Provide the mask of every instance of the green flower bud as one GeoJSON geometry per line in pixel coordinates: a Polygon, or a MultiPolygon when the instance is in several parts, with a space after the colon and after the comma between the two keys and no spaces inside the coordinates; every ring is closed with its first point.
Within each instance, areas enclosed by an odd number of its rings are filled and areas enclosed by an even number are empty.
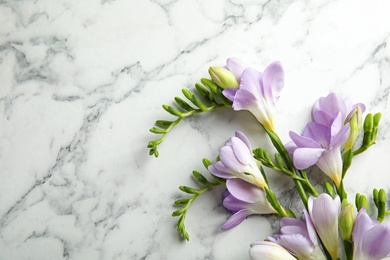
{"type": "Polygon", "coordinates": [[[218,67],[210,67],[209,69],[209,73],[214,83],[216,84],[223,89],[234,88],[239,88],[239,84],[237,80],[232,72],[224,68],[218,67]]]}
{"type": "Polygon", "coordinates": [[[350,134],[348,139],[345,144],[346,150],[348,150],[352,149],[353,145],[354,145],[362,127],[362,112],[360,106],[357,106],[349,115],[345,123],[349,122],[350,126],[350,134]]]}
{"type": "Polygon", "coordinates": [[[351,239],[352,232],[354,223],[355,222],[356,214],[354,206],[345,199],[344,199],[341,206],[341,211],[339,217],[339,228],[341,236],[344,240],[350,241],[351,239]]]}
{"type": "Polygon", "coordinates": [[[368,202],[367,197],[359,193],[357,193],[355,198],[355,202],[357,210],[360,211],[360,209],[364,207],[368,213],[369,209],[369,205],[368,202]]]}

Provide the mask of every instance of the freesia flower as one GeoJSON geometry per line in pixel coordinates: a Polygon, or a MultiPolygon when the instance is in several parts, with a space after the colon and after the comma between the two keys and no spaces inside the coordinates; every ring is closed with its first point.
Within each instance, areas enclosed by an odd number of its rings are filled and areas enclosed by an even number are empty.
{"type": "Polygon", "coordinates": [[[272,214],[277,212],[275,210],[266,199],[265,191],[262,189],[252,184],[247,182],[240,179],[228,179],[226,185],[228,190],[224,193],[223,206],[233,213],[234,213],[223,225],[221,228],[223,230],[227,230],[232,228],[236,226],[242,222],[247,216],[254,214],[272,214]]]}
{"type": "MultiPolygon", "coordinates": [[[[240,78],[240,85],[239,89],[234,89],[230,88],[223,91],[223,95],[233,102],[233,109],[237,111],[240,110],[247,110],[251,112],[262,125],[272,131],[274,131],[274,127],[273,116],[275,108],[275,103],[284,84],[284,72],[280,62],[276,61],[267,66],[263,74],[253,68],[249,67],[244,70],[240,78]]],[[[241,70],[237,70],[237,76],[241,70]]],[[[242,66],[239,66],[242,70],[242,66]]]]}
{"type": "Polygon", "coordinates": [[[235,136],[230,139],[220,150],[220,161],[217,162],[209,166],[208,169],[211,173],[218,177],[226,179],[239,178],[262,188],[266,187],[266,183],[253,156],[251,146],[248,139],[242,132],[236,131],[235,136]]]}
{"type": "Polygon", "coordinates": [[[296,258],[291,255],[288,251],[279,245],[273,242],[265,241],[260,241],[252,244],[249,253],[252,260],[274,260],[278,259],[289,260],[296,260],[296,258]]]}
{"type": "Polygon", "coordinates": [[[325,247],[328,251],[333,259],[337,259],[338,247],[338,219],[340,212],[341,206],[340,199],[337,195],[333,200],[329,194],[323,193],[316,198],[312,196],[309,197],[308,202],[308,208],[311,219],[318,234],[325,247]]]}
{"type": "Polygon", "coordinates": [[[302,135],[301,136],[291,131],[289,137],[293,140],[285,146],[293,156],[293,163],[297,169],[306,169],[315,164],[327,175],[333,180],[337,187],[339,187],[342,176],[342,162],[341,147],[348,138],[350,129],[348,125],[344,125],[342,115],[340,112],[330,125],[326,126],[315,122],[311,122],[307,124],[302,135]]]}
{"type": "Polygon", "coordinates": [[[390,255],[390,229],[389,227],[371,219],[366,212],[366,208],[362,208],[357,215],[352,234],[353,238],[354,248],[354,255],[353,259],[358,260],[364,260],[368,259],[373,260],[377,260],[382,259],[390,255]]]}
{"type": "Polygon", "coordinates": [[[331,93],[325,97],[321,97],[314,105],[312,111],[312,115],[315,122],[326,126],[330,126],[337,116],[341,114],[342,121],[346,124],[352,120],[354,120],[351,123],[352,127],[348,141],[346,145],[347,149],[351,149],[358,136],[362,125],[362,121],[361,117],[365,110],[365,105],[361,103],[353,104],[350,99],[344,99],[336,93],[331,93]]]}
{"type": "Polygon", "coordinates": [[[298,219],[294,218],[286,217],[281,219],[280,224],[281,228],[280,230],[280,234],[274,235],[273,237],[269,237],[269,240],[278,244],[286,249],[293,255],[299,259],[310,259],[317,260],[326,259],[321,250],[318,243],[317,235],[310,217],[306,210],[304,212],[306,223],[298,219]]]}

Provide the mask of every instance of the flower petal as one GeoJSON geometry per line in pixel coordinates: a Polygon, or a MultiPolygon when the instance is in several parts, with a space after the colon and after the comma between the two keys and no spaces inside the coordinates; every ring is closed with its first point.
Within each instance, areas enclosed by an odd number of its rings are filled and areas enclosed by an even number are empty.
{"type": "Polygon", "coordinates": [[[384,225],[380,224],[369,230],[365,233],[362,245],[362,250],[366,256],[370,257],[370,259],[382,259],[390,254],[390,249],[389,245],[390,241],[390,228],[384,225]]]}
{"type": "Polygon", "coordinates": [[[310,197],[308,202],[309,208],[309,213],[313,222],[317,232],[323,243],[333,259],[337,259],[338,243],[338,218],[340,210],[341,205],[339,196],[336,196],[334,200],[330,195],[324,193],[316,198],[310,197]]]}
{"type": "Polygon", "coordinates": [[[224,230],[228,230],[240,224],[244,219],[252,213],[250,211],[246,209],[242,209],[233,215],[222,225],[221,229],[224,230]]]}
{"type": "Polygon", "coordinates": [[[261,200],[265,200],[265,195],[263,191],[258,187],[241,179],[231,179],[226,181],[226,186],[230,193],[236,198],[243,201],[250,203],[254,203],[257,201],[261,200]]]}
{"type": "Polygon", "coordinates": [[[263,75],[262,76],[264,91],[264,96],[268,99],[273,101],[274,102],[278,98],[279,94],[282,89],[284,85],[284,72],[282,67],[279,61],[276,61],[267,66],[267,67],[264,71],[263,75]]]}
{"type": "Polygon", "coordinates": [[[239,172],[243,169],[243,165],[237,160],[235,153],[232,146],[223,146],[220,150],[220,159],[224,166],[235,171],[239,172]]]}
{"type": "Polygon", "coordinates": [[[299,259],[308,259],[312,258],[310,256],[313,251],[313,248],[310,241],[307,238],[300,234],[294,234],[292,235],[282,235],[278,241],[279,246],[280,245],[289,251],[299,259]]]}
{"type": "Polygon", "coordinates": [[[232,147],[234,154],[237,159],[241,164],[246,165],[250,164],[253,160],[251,150],[249,150],[247,145],[240,139],[236,137],[232,137],[231,139],[232,147]]]}
{"type": "Polygon", "coordinates": [[[273,260],[277,259],[290,260],[296,260],[287,250],[275,243],[266,241],[259,241],[261,242],[252,243],[251,248],[249,253],[252,260],[273,260]]]}
{"type": "Polygon", "coordinates": [[[214,175],[218,177],[226,179],[235,178],[235,175],[228,172],[229,171],[223,171],[228,169],[223,165],[224,164],[220,161],[219,161],[215,163],[210,165],[208,168],[209,171],[214,175]]]}
{"type": "Polygon", "coordinates": [[[236,94],[234,98],[233,105],[232,104],[233,109],[237,111],[242,110],[248,110],[257,103],[257,99],[253,93],[247,90],[243,89],[239,89],[236,93],[236,94]]]}
{"type": "Polygon", "coordinates": [[[250,151],[252,151],[251,145],[248,138],[245,135],[245,134],[239,131],[236,131],[235,134],[235,136],[241,140],[241,141],[245,143],[249,150],[250,151]]]}
{"type": "Polygon", "coordinates": [[[247,209],[248,203],[237,199],[231,194],[229,193],[224,197],[223,202],[223,206],[227,209],[233,213],[235,213],[243,209],[247,209]]]}
{"type": "Polygon", "coordinates": [[[311,166],[317,163],[319,159],[325,150],[326,149],[320,148],[298,148],[294,151],[293,155],[293,159],[294,165],[296,168],[301,170],[306,169],[311,166]]]}
{"type": "Polygon", "coordinates": [[[224,90],[223,89],[222,93],[226,98],[233,102],[234,100],[234,98],[238,90],[237,88],[229,88],[224,90]]]}
{"type": "Polygon", "coordinates": [[[264,94],[262,91],[262,73],[253,68],[249,67],[243,72],[241,79],[240,87],[238,92],[240,92],[240,90],[245,90],[253,94],[256,99],[260,99],[264,94]]]}
{"type": "Polygon", "coordinates": [[[233,57],[228,59],[227,60],[227,66],[226,64],[227,69],[233,73],[236,78],[239,83],[244,70],[248,67],[250,67],[245,62],[235,57],[233,57]]]}
{"type": "Polygon", "coordinates": [[[329,128],[323,125],[313,122],[309,122],[305,127],[303,134],[304,137],[307,137],[317,142],[321,147],[325,148],[329,146],[330,141],[331,137],[329,132],[329,128]]]}
{"type": "Polygon", "coordinates": [[[289,135],[290,137],[297,147],[314,148],[321,148],[320,144],[311,138],[310,137],[302,136],[299,135],[291,131],[290,130],[289,135]]]}

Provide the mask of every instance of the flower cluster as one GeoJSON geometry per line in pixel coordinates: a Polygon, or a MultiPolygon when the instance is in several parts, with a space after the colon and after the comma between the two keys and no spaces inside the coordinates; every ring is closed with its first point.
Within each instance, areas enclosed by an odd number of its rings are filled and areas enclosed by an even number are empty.
{"type": "MultiPolygon", "coordinates": [[[[212,80],[202,79],[203,86],[197,85],[197,92],[210,103],[208,107],[187,91],[183,91],[187,98],[200,109],[195,109],[179,98],[175,99],[179,106],[188,112],[182,112],[168,106],[163,107],[170,113],[179,117],[176,121],[156,121],[160,129],[152,128],[151,132],[163,134],[163,137],[150,143],[151,153],[157,155],[156,147],[163,139],[169,130],[183,118],[196,113],[211,111],[219,107],[230,106],[236,111],[246,110],[252,113],[266,132],[276,151],[273,160],[268,151],[260,147],[253,150],[249,140],[244,133],[238,131],[220,148],[218,160],[214,162],[204,159],[204,165],[217,181],[212,182],[195,170],[193,174],[196,180],[203,187],[199,189],[181,186],[181,190],[193,197],[176,200],[175,204],[184,206],[172,214],[179,217],[178,230],[187,240],[189,237],[184,225],[184,220],[189,206],[200,194],[213,187],[226,184],[226,190],[222,196],[222,204],[232,214],[222,226],[221,230],[228,230],[242,223],[248,216],[256,214],[275,214],[280,216],[280,233],[269,236],[266,240],[255,242],[251,245],[249,253],[252,259],[329,259],[336,260],[340,258],[353,259],[381,259],[390,256],[390,227],[381,223],[386,214],[390,213],[386,206],[387,202],[385,190],[373,190],[373,199],[377,212],[377,221],[370,218],[367,196],[357,193],[354,205],[349,202],[343,181],[354,157],[371,147],[375,142],[381,114],[368,114],[362,119],[366,108],[364,104],[353,102],[336,93],[317,99],[312,109],[312,121],[305,126],[302,134],[289,131],[291,140],[283,144],[276,131],[275,122],[275,107],[280,93],[284,86],[284,71],[279,61],[273,62],[261,72],[236,58],[229,58],[225,67],[210,67],[209,72],[212,80]],[[273,169],[291,178],[303,203],[303,219],[297,218],[292,210],[282,205],[268,182],[264,168],[273,169]],[[308,176],[307,169],[315,167],[330,178],[319,188],[312,185],[308,176]],[[363,136],[358,138],[362,131],[363,136]]],[[[310,171],[314,174],[318,171],[310,171]]]]}

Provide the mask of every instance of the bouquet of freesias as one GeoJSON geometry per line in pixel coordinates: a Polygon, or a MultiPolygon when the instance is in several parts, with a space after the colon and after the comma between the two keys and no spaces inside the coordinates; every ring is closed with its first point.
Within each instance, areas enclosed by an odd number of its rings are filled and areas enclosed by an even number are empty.
{"type": "Polygon", "coordinates": [[[352,202],[348,197],[343,182],[344,177],[356,156],[363,152],[375,143],[381,113],[367,114],[364,120],[365,104],[354,103],[336,93],[332,93],[313,102],[312,115],[312,122],[307,123],[302,133],[289,132],[291,141],[283,143],[276,132],[274,124],[276,102],[284,85],[284,71],[279,61],[270,63],[262,73],[236,58],[229,58],[225,67],[209,67],[210,79],[202,78],[193,91],[182,89],[185,98],[175,97],[175,106],[162,105],[164,109],[175,117],[175,120],[156,120],[156,126],[149,130],[161,137],[149,142],[150,155],[158,156],[157,148],[174,126],[187,117],[225,107],[231,107],[235,111],[246,110],[253,114],[264,130],[276,150],[274,155],[262,147],[253,149],[250,142],[244,133],[237,131],[220,149],[218,158],[213,162],[204,158],[202,162],[212,177],[212,181],[196,170],[192,174],[199,187],[180,186],[179,189],[189,195],[174,202],[179,207],[171,216],[178,217],[177,230],[188,241],[189,236],[184,224],[187,211],[192,202],[207,190],[220,185],[226,185],[226,191],[221,195],[223,206],[232,214],[222,226],[221,230],[228,230],[238,225],[250,215],[276,214],[280,216],[280,232],[270,236],[264,241],[254,242],[250,247],[249,254],[252,259],[370,259],[375,260],[390,257],[390,227],[381,223],[388,213],[385,190],[374,189],[372,197],[375,207],[370,209],[368,197],[358,193],[352,202]],[[291,178],[302,202],[302,212],[295,212],[281,204],[267,179],[266,168],[275,170],[291,178]],[[307,170],[314,166],[329,177],[327,181],[316,187],[309,181],[307,170]]]}

